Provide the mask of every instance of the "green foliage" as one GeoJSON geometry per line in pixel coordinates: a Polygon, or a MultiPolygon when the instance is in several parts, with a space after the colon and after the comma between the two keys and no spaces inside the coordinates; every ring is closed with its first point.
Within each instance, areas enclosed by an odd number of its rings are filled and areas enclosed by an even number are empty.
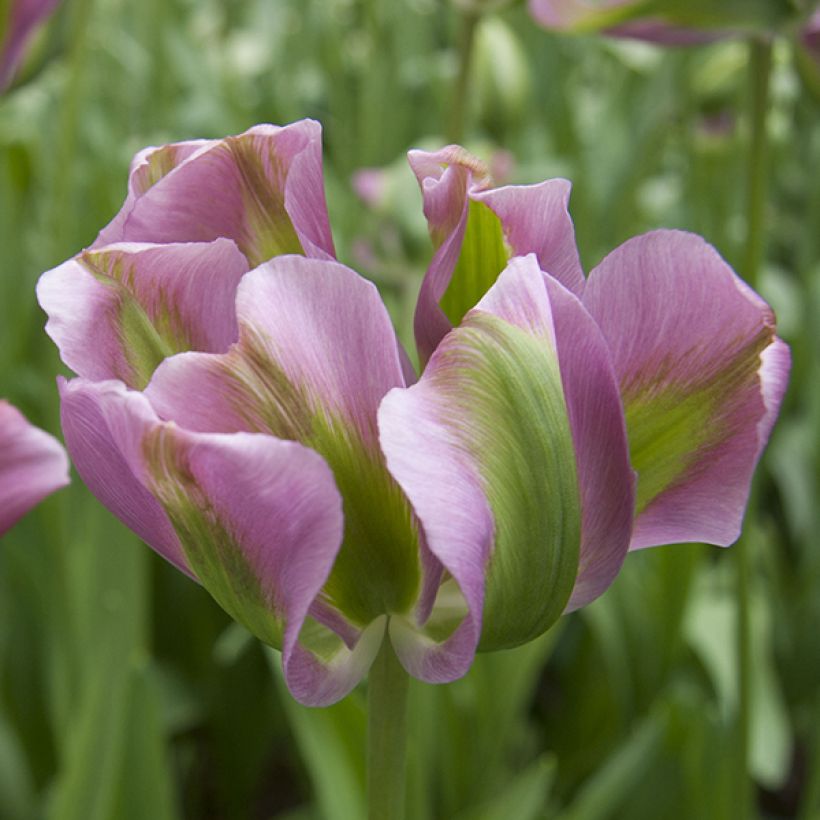
{"type": "MultiPolygon", "coordinates": [[[[810,173],[820,165],[817,104],[801,84],[787,40],[775,47],[773,98],[768,120],[773,167],[761,292],[772,302],[795,359],[785,410],[760,471],[757,509],[746,531],[752,562],[751,759],[738,760],[732,552],[694,546],[666,547],[630,556],[619,579],[603,598],[522,648],[480,656],[465,679],[444,687],[411,684],[407,805],[410,820],[522,818],[734,820],[740,770],[753,773],[761,815],[812,820],[820,811],[820,578],[818,482],[820,389],[820,190],[810,173]]],[[[341,259],[377,281],[409,348],[414,295],[430,254],[418,192],[401,155],[409,148],[442,146],[456,71],[457,11],[442,0],[249,0],[243,4],[203,0],[66,0],[47,34],[49,59],[0,101],[0,392],[52,433],[59,430],[54,374],[62,371],[33,296],[36,276],[90,244],[124,199],[129,159],[143,145],[240,132],[256,122],[318,117],[325,125],[325,170],[334,236],[341,259]],[[368,210],[352,193],[349,177],[358,167],[391,165],[392,193],[379,210],[368,210]]],[[[355,820],[363,815],[365,715],[361,690],[327,711],[306,710],[286,695],[275,658],[229,621],[205,592],[153,555],[93,500],[78,480],[17,525],[0,543],[0,816],[5,820],[313,820],[355,820]]],[[[471,79],[465,141],[491,164],[496,148],[512,151],[511,182],[536,182],[559,174],[574,181],[571,209],[586,269],[623,239],[659,225],[699,231],[737,265],[743,242],[745,51],[739,42],[668,52],[638,43],[546,34],[532,23],[520,2],[492,19],[504,27],[485,31],[471,79]],[[508,50],[516,64],[492,65],[508,50]]],[[[741,17],[779,16],[781,3],[727,3],[741,17]]],[[[663,6],[692,15],[706,5],[668,1],[663,6]]]]}

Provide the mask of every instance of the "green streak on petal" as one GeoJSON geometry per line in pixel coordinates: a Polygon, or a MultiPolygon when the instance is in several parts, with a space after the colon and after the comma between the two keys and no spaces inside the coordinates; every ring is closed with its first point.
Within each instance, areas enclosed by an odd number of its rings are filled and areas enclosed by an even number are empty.
{"type": "Polygon", "coordinates": [[[173,301],[160,285],[151,295],[150,305],[140,301],[136,294],[134,265],[120,252],[103,252],[86,251],[81,258],[84,266],[98,281],[116,293],[117,301],[115,324],[121,348],[125,358],[125,368],[116,375],[130,387],[141,390],[146,386],[158,365],[168,356],[191,349],[192,345],[184,323],[173,301]]]}
{"type": "Polygon", "coordinates": [[[343,500],[345,531],[341,549],[322,594],[325,600],[358,625],[365,625],[381,614],[406,613],[417,599],[421,578],[417,527],[405,496],[387,470],[378,445],[374,418],[372,431],[360,431],[337,410],[323,405],[319,399],[291,381],[266,349],[266,343],[245,326],[240,344],[220,362],[221,381],[235,410],[250,431],[268,433],[280,438],[299,441],[322,455],[330,466],[343,500]]]}
{"type": "Polygon", "coordinates": [[[285,207],[285,184],[288,170],[274,152],[275,148],[254,139],[253,135],[227,138],[223,143],[224,149],[229,151],[240,176],[246,229],[239,243],[252,268],[278,255],[304,253],[301,243],[285,207]],[[259,152],[263,150],[267,153],[264,157],[259,152]]]}
{"type": "Polygon", "coordinates": [[[324,590],[326,599],[356,623],[364,626],[380,614],[407,613],[418,596],[421,576],[417,527],[404,494],[387,471],[382,457],[376,448],[368,447],[340,420],[329,420],[316,415],[311,436],[305,443],[324,456],[331,468],[343,499],[345,522],[345,533],[341,549],[324,590]]]}
{"type": "Polygon", "coordinates": [[[135,194],[142,195],[169,173],[178,165],[177,154],[178,150],[176,145],[172,144],[160,147],[153,151],[145,158],[145,162],[137,168],[132,178],[132,184],[135,194]]]}
{"type": "Polygon", "coordinates": [[[164,508],[178,536],[189,564],[203,585],[226,612],[260,639],[276,648],[281,648],[285,623],[277,613],[280,609],[275,590],[263,591],[257,576],[247,560],[237,538],[202,493],[187,465],[184,451],[175,439],[173,431],[166,427],[159,427],[146,437],[144,444],[144,456],[153,480],[153,492],[164,508]]]}
{"type": "Polygon", "coordinates": [[[482,203],[470,200],[466,227],[462,247],[451,281],[440,302],[440,306],[454,326],[458,325],[469,310],[473,308],[494,283],[506,265],[510,255],[506,246],[500,220],[490,208],[482,203]]]}
{"type": "Polygon", "coordinates": [[[581,509],[574,449],[555,349],[548,338],[536,338],[496,317],[476,310],[455,333],[458,342],[443,350],[438,374],[442,377],[441,389],[457,402],[460,425],[470,433],[465,443],[478,466],[495,523],[494,545],[488,568],[480,649],[501,649],[520,645],[542,634],[557,620],[566,605],[576,577],[579,557],[581,509]]]}
{"type": "Polygon", "coordinates": [[[707,463],[711,453],[736,432],[734,426],[738,423],[729,403],[738,392],[755,386],[760,365],[760,353],[771,342],[773,331],[766,327],[750,342],[738,346],[737,352],[719,373],[705,374],[700,380],[684,384],[673,380],[668,375],[676,368],[669,362],[658,366],[654,380],[622,386],[631,462],[638,474],[636,502],[636,515],[642,513],[654,499],[664,492],[693,478],[699,464],[707,463]]]}

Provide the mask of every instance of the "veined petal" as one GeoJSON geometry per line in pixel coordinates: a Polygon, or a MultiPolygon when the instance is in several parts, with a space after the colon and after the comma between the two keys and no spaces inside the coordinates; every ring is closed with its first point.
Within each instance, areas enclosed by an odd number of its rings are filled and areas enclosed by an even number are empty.
{"type": "Polygon", "coordinates": [[[628,551],[632,531],[635,499],[635,475],[630,464],[626,426],[615,372],[606,342],[595,322],[574,295],[548,276],[544,278],[552,309],[560,368],[573,436],[581,495],[582,529],[578,574],[567,609],[573,610],[586,605],[605,591],[614,580],[628,551]]]}
{"type": "Polygon", "coordinates": [[[51,493],[69,483],[69,465],[65,451],[55,438],[29,423],[17,409],[6,401],[0,400],[0,535],[4,534],[14,524],[30,509],[51,493]]]}
{"type": "Polygon", "coordinates": [[[200,139],[174,143],[162,146],[151,146],[141,150],[133,158],[130,166],[127,195],[123,206],[111,222],[100,231],[92,247],[102,247],[122,241],[125,236],[124,227],[136,201],[160,180],[198,151],[216,144],[217,140],[204,140],[200,139]]]}
{"type": "Polygon", "coordinates": [[[97,499],[159,554],[189,576],[195,577],[171,524],[161,506],[144,485],[145,473],[141,457],[141,441],[146,432],[159,421],[142,394],[128,391],[122,381],[93,382],[80,378],[69,381],[59,378],[58,382],[61,399],[61,419],[66,445],[74,465],[83,481],[97,499]]]}
{"type": "Polygon", "coordinates": [[[486,204],[496,215],[504,228],[505,236],[514,255],[521,257],[534,252],[541,268],[574,294],[579,295],[584,287],[584,276],[575,239],[574,228],[568,209],[571,183],[564,179],[557,178],[533,185],[509,186],[475,193],[473,198],[486,204]]]}
{"type": "Polygon", "coordinates": [[[160,552],[202,583],[226,611],[259,638],[280,650],[293,692],[301,701],[319,705],[342,696],[359,680],[375,653],[371,631],[359,647],[359,634],[354,631],[355,645],[348,649],[339,639],[325,641],[333,653],[316,654],[315,639],[298,644],[312,606],[326,581],[341,544],[343,529],[342,502],[330,469],[321,456],[300,444],[254,433],[220,434],[190,432],[160,420],[142,394],[128,390],[119,382],[92,383],[80,379],[63,386],[64,417],[69,446],[82,476],[101,501],[160,552]],[[308,679],[303,672],[308,664],[313,672],[308,679]]]}
{"type": "Polygon", "coordinates": [[[400,658],[413,674],[429,680],[447,680],[465,672],[480,632],[482,649],[513,647],[543,633],[566,607],[578,569],[581,524],[580,497],[570,422],[561,381],[552,314],[543,276],[533,258],[513,260],[479,305],[442,341],[416,386],[390,392],[379,410],[381,440],[389,468],[407,494],[422,525],[429,548],[457,584],[463,601],[463,620],[448,639],[424,634],[424,624],[402,624],[406,633],[415,625],[421,650],[408,651],[411,639],[395,643],[400,658]],[[457,656],[450,657],[451,642],[457,642],[457,656]]]}
{"type": "Polygon", "coordinates": [[[238,335],[234,306],[238,283],[247,269],[247,261],[231,240],[219,239],[212,242],[161,245],[124,243],[87,251],[42,275],[37,287],[38,301],[50,317],[45,329],[58,346],[63,361],[81,376],[95,380],[118,379],[135,388],[144,388],[157,365],[170,354],[191,349],[212,352],[225,352],[238,335]]]}
{"type": "Polygon", "coordinates": [[[407,612],[419,594],[420,572],[418,536],[409,505],[385,467],[378,443],[375,412],[384,394],[392,387],[405,385],[397,340],[375,286],[338,263],[293,256],[275,258],[244,277],[236,297],[241,339],[224,355],[185,354],[165,360],[145,392],[160,415],[193,430],[217,432],[244,430],[269,433],[277,437],[299,441],[320,453],[328,461],[344,500],[346,528],[343,546],[323,594],[329,605],[345,613],[349,620],[362,629],[382,613],[407,612]]]}
{"type": "Polygon", "coordinates": [[[629,241],[614,251],[590,275],[582,302],[596,320],[610,346],[626,412],[632,463],[638,471],[637,517],[632,547],[685,541],[703,541],[726,546],[738,538],[752,473],[780,404],[789,368],[787,347],[775,337],[774,315],[765,303],[736,276],[715,250],[696,235],[675,231],[657,231],[629,241]]]}
{"type": "MultiPolygon", "coordinates": [[[[125,209],[101,235],[96,244],[122,241],[163,243],[213,240],[221,236],[233,239],[253,267],[278,254],[301,253],[320,258],[333,258],[334,250],[327,214],[322,177],[321,128],[317,122],[306,120],[283,127],[259,125],[240,135],[216,141],[207,141],[191,153],[183,150],[184,159],[166,172],[161,162],[159,173],[147,173],[147,181],[134,180],[125,209]],[[139,190],[147,182],[153,183],[140,194],[139,190]]],[[[134,174],[145,168],[146,162],[139,162],[134,174]]],[[[147,161],[149,166],[156,152],[151,152],[147,161]]]]}
{"type": "Polygon", "coordinates": [[[483,296],[496,280],[512,255],[536,254],[541,267],[573,291],[580,292],[584,281],[567,207],[570,185],[564,180],[552,180],[536,185],[489,189],[489,173],[483,163],[458,146],[450,146],[435,153],[412,151],[407,156],[422,188],[425,214],[436,250],[421,287],[415,317],[416,340],[422,362],[426,362],[441,339],[483,296]]]}

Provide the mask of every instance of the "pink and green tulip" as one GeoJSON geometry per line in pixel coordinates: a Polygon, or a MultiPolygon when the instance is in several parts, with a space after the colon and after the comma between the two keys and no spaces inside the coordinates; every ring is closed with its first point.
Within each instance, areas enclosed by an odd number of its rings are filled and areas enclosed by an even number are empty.
{"type": "Polygon", "coordinates": [[[0,535],[4,534],[27,512],[47,496],[69,483],[69,464],[66,452],[55,438],[29,423],[17,409],[6,401],[0,400],[0,535]]]}
{"type": "Polygon", "coordinates": [[[0,92],[4,91],[11,83],[18,68],[24,57],[31,38],[56,9],[61,0],[0,0],[0,92]]]}
{"type": "MultiPolygon", "coordinates": [[[[284,169],[286,196],[228,198],[220,213],[199,213],[202,202],[237,180],[229,147],[175,184],[173,176],[231,139],[191,151],[149,189],[133,181],[149,160],[138,158],[125,208],[92,250],[44,275],[37,291],[63,358],[81,377],[60,384],[63,426],[69,451],[81,476],[98,498],[165,558],[205,586],[223,608],[259,638],[280,650],[289,690],[303,703],[322,706],[345,696],[365,674],[386,639],[409,674],[428,682],[448,682],[467,672],[477,650],[517,646],[545,632],[562,613],[592,601],[611,584],[630,548],[694,539],[729,545],[738,535],[752,470],[777,414],[788,371],[788,348],[776,338],[771,311],[700,238],[667,230],[637,238],[616,250],[585,278],[575,244],[565,180],[494,190],[480,162],[458,147],[411,155],[436,251],[422,287],[415,324],[423,375],[412,373],[375,286],[333,259],[327,221],[320,177],[284,169]],[[247,238],[284,214],[300,246],[247,238]],[[196,214],[182,235],[185,208],[196,214]]],[[[250,134],[282,133],[262,126],[250,134]]]]}
{"type": "Polygon", "coordinates": [[[535,20],[545,28],[561,31],[582,32],[605,30],[608,34],[644,40],[666,45],[694,45],[745,32],[771,31],[789,22],[797,10],[786,0],[731,0],[719,3],[701,0],[682,4],[676,0],[528,0],[529,11],[535,20]]]}

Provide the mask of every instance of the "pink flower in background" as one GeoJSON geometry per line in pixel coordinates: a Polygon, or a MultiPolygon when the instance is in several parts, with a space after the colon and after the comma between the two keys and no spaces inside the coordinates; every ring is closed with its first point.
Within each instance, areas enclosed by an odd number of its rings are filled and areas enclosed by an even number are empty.
{"type": "Polygon", "coordinates": [[[0,91],[5,90],[10,84],[18,67],[24,56],[27,45],[39,26],[43,24],[59,5],[60,0],[11,0],[6,5],[6,20],[0,20],[0,91]]]}
{"type": "Polygon", "coordinates": [[[690,234],[662,230],[624,243],[585,278],[575,244],[566,180],[493,189],[486,167],[460,147],[410,154],[436,251],[422,285],[416,316],[417,343],[424,370],[419,380],[408,364],[376,287],[332,258],[315,124],[298,123],[280,130],[262,125],[237,138],[157,149],[135,161],[127,203],[93,248],[42,276],[37,293],[63,358],[81,377],[60,384],[64,437],[79,474],[99,499],[160,554],[204,585],[225,610],[263,640],[281,650],[287,686],[301,702],[319,706],[341,698],[363,677],[386,638],[409,673],[428,682],[448,682],[466,673],[477,650],[513,647],[542,634],[563,612],[591,602],[613,582],[628,549],[692,539],[729,545],[738,535],[751,474],[777,414],[789,372],[788,348],[776,337],[772,312],[703,240],[690,234]],[[285,133],[312,137],[298,152],[264,141],[285,133]]]}
{"type": "Polygon", "coordinates": [[[27,512],[49,494],[69,483],[68,459],[64,449],[55,438],[30,424],[18,410],[6,401],[0,400],[0,536],[11,527],[27,512]]]}
{"type": "Polygon", "coordinates": [[[674,25],[651,15],[633,20],[626,20],[630,14],[646,4],[641,0],[603,0],[597,3],[586,0],[529,0],[529,10],[534,19],[545,28],[562,31],[606,29],[609,34],[640,39],[670,45],[694,45],[712,41],[722,36],[722,32],[712,32],[674,25]]]}

